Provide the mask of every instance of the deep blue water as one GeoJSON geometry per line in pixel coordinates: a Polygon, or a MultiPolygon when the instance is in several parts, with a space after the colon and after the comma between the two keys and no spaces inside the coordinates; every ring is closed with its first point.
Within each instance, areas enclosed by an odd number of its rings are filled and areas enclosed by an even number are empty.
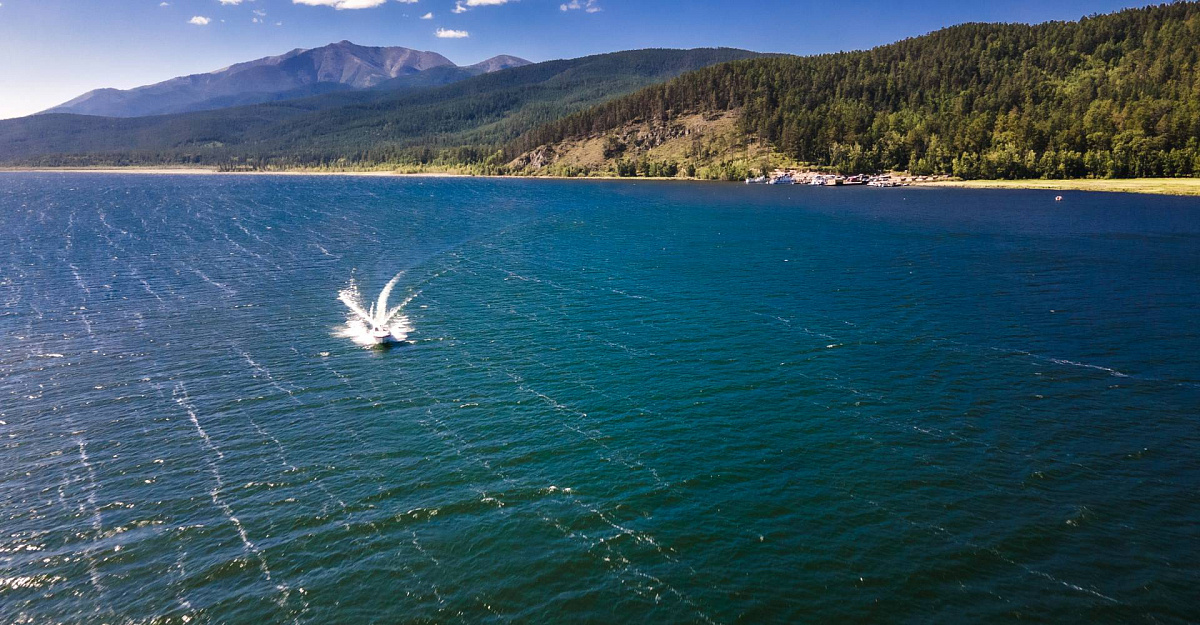
{"type": "Polygon", "coordinates": [[[781,188],[699,184],[509,180],[43,174],[0,175],[0,623],[627,622],[1186,622],[1200,619],[1200,200],[1127,195],[1006,191],[781,188]],[[412,328],[405,343],[386,350],[363,348],[337,334],[348,312],[337,296],[353,279],[367,300],[400,271],[395,293],[412,328]]]}

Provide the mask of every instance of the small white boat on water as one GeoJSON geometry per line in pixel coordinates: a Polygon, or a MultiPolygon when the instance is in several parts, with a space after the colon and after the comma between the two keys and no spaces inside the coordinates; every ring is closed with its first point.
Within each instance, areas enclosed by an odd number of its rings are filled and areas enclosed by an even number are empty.
{"type": "Polygon", "coordinates": [[[369,307],[364,306],[356,284],[352,279],[347,287],[339,292],[338,299],[349,309],[345,326],[339,328],[338,335],[351,339],[356,343],[365,347],[379,347],[403,344],[412,328],[403,312],[406,305],[420,293],[414,290],[398,305],[389,307],[388,301],[392,291],[405,273],[401,272],[391,279],[380,293],[378,300],[369,307]]]}
{"type": "Polygon", "coordinates": [[[392,331],[388,328],[382,327],[375,327],[370,331],[370,336],[375,345],[382,345],[391,343],[395,341],[392,331]]]}

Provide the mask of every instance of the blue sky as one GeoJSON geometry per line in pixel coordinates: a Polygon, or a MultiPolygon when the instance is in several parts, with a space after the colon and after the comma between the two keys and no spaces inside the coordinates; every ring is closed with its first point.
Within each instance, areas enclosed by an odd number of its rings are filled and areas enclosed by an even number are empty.
{"type": "Polygon", "coordinates": [[[0,75],[0,119],[33,113],[99,87],[129,88],[185,74],[209,71],[242,61],[347,39],[363,45],[397,45],[440,52],[458,64],[469,64],[497,54],[513,54],[536,62],[634,48],[728,46],[764,51],[806,54],[866,48],[968,21],[1020,21],[1073,20],[1085,15],[1152,3],[1123,0],[906,0],[844,0],[834,3],[799,0],[139,0],[0,0],[0,57],[7,61],[0,75]]]}

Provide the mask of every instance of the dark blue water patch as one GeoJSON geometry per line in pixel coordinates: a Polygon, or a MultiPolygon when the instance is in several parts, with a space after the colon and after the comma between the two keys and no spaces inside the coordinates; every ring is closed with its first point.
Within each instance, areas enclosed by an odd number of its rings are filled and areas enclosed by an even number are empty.
{"type": "Polygon", "coordinates": [[[1200,619],[1191,597],[1198,574],[1200,350],[1194,312],[1200,303],[1200,203],[1182,198],[1028,191],[778,188],[716,184],[389,178],[6,174],[0,175],[0,380],[0,622],[652,621],[657,622],[933,621],[1184,622],[1200,619]],[[367,304],[398,273],[394,297],[412,330],[392,349],[365,349],[338,334],[349,313],[337,296],[354,280],[367,304]]]}

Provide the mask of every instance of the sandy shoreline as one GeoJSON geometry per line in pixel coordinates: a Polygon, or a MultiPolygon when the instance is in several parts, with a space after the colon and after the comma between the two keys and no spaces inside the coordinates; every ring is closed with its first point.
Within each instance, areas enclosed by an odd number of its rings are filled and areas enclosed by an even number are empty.
{"type": "MultiPolygon", "coordinates": [[[[308,176],[441,178],[551,179],[556,180],[713,182],[708,180],[681,178],[647,178],[536,176],[512,176],[467,174],[444,172],[356,171],[250,171],[228,172],[210,168],[151,168],[129,167],[125,168],[0,168],[0,173],[67,173],[167,175],[232,176],[308,176]]],[[[1000,189],[1140,193],[1146,194],[1200,197],[1200,178],[1153,178],[1149,179],[1004,180],[950,180],[912,184],[909,188],[939,188],[1000,189]]]]}
{"type": "Polygon", "coordinates": [[[1200,196],[1200,178],[1142,178],[1140,179],[1086,179],[1064,180],[973,180],[967,181],[957,180],[933,182],[914,185],[933,188],[1006,189],[1135,193],[1162,195],[1187,196],[1200,196]]]}

